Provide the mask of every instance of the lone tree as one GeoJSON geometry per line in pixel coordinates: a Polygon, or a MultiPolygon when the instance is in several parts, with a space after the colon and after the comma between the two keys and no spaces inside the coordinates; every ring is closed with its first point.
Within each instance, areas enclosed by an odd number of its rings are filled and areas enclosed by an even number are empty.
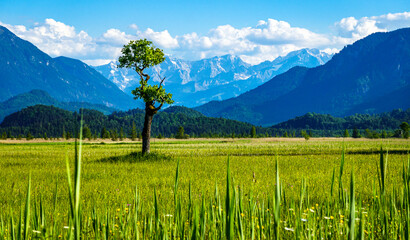
{"type": "Polygon", "coordinates": [[[132,69],[136,71],[140,77],[140,86],[131,92],[135,96],[134,99],[138,99],[141,98],[145,103],[145,116],[144,125],[142,133],[142,154],[146,154],[150,152],[150,145],[151,125],[153,117],[162,107],[164,103],[171,104],[173,103],[172,94],[166,92],[162,85],[165,79],[160,77],[160,81],[159,85],[151,85],[147,83],[151,78],[148,74],[144,73],[144,70],[159,64],[165,60],[164,54],[162,50],[154,46],[152,42],[142,38],[141,40],[131,41],[122,48],[122,54],[119,58],[119,63],[118,67],[122,68],[124,67],[132,69]]]}

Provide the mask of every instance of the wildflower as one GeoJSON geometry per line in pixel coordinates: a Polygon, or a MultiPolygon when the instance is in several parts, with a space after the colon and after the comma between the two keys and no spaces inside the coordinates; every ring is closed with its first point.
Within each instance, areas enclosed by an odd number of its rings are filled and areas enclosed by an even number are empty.
{"type": "Polygon", "coordinates": [[[244,217],[246,215],[243,213],[241,213],[241,216],[244,217]]]}
{"type": "Polygon", "coordinates": [[[302,218],[301,217],[301,221],[306,222],[309,220],[302,218]]]}
{"type": "Polygon", "coordinates": [[[310,209],[310,212],[314,213],[315,211],[312,209],[310,209]]]}
{"type": "Polygon", "coordinates": [[[331,217],[329,218],[333,220],[335,218],[333,216],[329,216],[331,217]]]}
{"type": "Polygon", "coordinates": [[[120,208],[117,208],[117,212],[121,211],[120,210],[120,208]]]}
{"type": "Polygon", "coordinates": [[[286,227],[284,228],[286,231],[290,231],[294,232],[294,229],[292,228],[288,228],[286,227]]]}
{"type": "Polygon", "coordinates": [[[332,218],[325,216],[325,217],[323,218],[328,220],[332,218]]]}
{"type": "Polygon", "coordinates": [[[35,233],[41,233],[41,231],[35,230],[32,231],[35,233]]]}
{"type": "Polygon", "coordinates": [[[165,217],[172,217],[174,216],[170,214],[166,214],[165,217]]]}

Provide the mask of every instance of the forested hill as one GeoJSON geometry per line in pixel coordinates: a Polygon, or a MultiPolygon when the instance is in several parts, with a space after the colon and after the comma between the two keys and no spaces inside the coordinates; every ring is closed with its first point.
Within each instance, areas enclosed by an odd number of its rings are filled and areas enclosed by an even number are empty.
{"type": "MultiPolygon", "coordinates": [[[[177,133],[180,126],[185,129],[185,133],[191,136],[197,136],[210,137],[214,135],[222,136],[234,133],[247,135],[251,132],[252,124],[227,119],[206,117],[200,113],[188,108],[182,107],[171,107],[155,115],[152,124],[152,136],[156,137],[160,134],[163,136],[171,137],[177,133]]],[[[29,132],[35,136],[42,137],[46,132],[47,136],[61,137],[64,132],[70,132],[72,135],[79,126],[79,121],[81,117],[79,113],[67,111],[53,106],[35,105],[24,109],[20,111],[7,116],[0,125],[0,132],[10,132],[11,135],[16,136],[19,134],[25,135],[29,132]]],[[[100,137],[105,129],[112,132],[116,132],[119,137],[122,128],[125,136],[129,136],[132,128],[134,122],[137,132],[141,132],[143,125],[145,112],[140,109],[135,109],[127,111],[115,112],[109,115],[105,115],[99,111],[84,109],[82,113],[85,125],[90,129],[92,134],[100,137]]],[[[260,131],[261,128],[256,128],[260,131]]]]}
{"type": "Polygon", "coordinates": [[[281,123],[273,126],[272,128],[281,129],[298,129],[329,130],[334,130],[355,129],[353,128],[362,129],[385,130],[392,130],[397,129],[402,122],[410,122],[410,108],[406,110],[399,109],[388,112],[373,115],[367,114],[356,114],[342,118],[338,117],[334,117],[328,114],[309,113],[281,123]]]}

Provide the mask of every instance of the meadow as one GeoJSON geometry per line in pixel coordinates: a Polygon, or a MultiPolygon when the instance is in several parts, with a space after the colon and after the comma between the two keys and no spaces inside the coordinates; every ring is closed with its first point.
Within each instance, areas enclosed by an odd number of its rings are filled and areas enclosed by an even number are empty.
{"type": "Polygon", "coordinates": [[[408,167],[410,140],[388,139],[381,140],[329,138],[317,139],[258,138],[254,139],[153,139],[151,148],[153,153],[150,157],[142,157],[137,153],[141,147],[141,142],[118,142],[84,141],[76,153],[82,158],[75,161],[75,142],[55,141],[4,141],[0,143],[0,237],[6,239],[50,238],[79,239],[261,239],[343,239],[349,238],[377,239],[381,238],[402,239],[409,236],[410,171],[408,167]],[[70,170],[69,180],[67,173],[67,162],[70,170]]]}

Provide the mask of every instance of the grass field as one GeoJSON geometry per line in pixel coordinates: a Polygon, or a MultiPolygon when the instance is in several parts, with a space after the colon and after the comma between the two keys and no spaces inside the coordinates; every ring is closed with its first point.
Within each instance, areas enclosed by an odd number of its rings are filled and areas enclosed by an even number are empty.
{"type": "MultiPolygon", "coordinates": [[[[401,238],[409,232],[404,221],[409,214],[398,217],[392,213],[393,204],[396,212],[405,209],[406,186],[403,175],[408,163],[410,140],[388,139],[383,140],[354,139],[301,139],[268,138],[264,139],[201,139],[187,140],[153,139],[151,149],[154,154],[147,160],[134,154],[141,149],[140,142],[84,142],[82,147],[81,176],[81,233],[83,237],[108,238],[164,238],[246,239],[294,238],[346,238],[351,232],[352,222],[344,212],[351,214],[352,199],[356,199],[356,217],[370,215],[365,227],[358,227],[364,222],[358,219],[354,236],[401,238]],[[385,175],[385,194],[381,191],[380,152],[381,146],[388,151],[385,175]],[[339,183],[343,147],[345,150],[343,174],[339,183]],[[227,167],[229,157],[231,181],[227,184],[227,167]],[[351,170],[354,174],[354,198],[351,191],[351,170]],[[178,185],[176,189],[176,170],[179,161],[178,185]],[[276,156],[279,164],[279,176],[276,175],[276,156]],[[136,185],[140,201],[136,205],[136,185]],[[378,215],[382,206],[386,207],[383,215],[378,215]],[[383,198],[380,202],[376,204],[375,198],[383,198]],[[378,226],[386,221],[389,226],[378,226]],[[212,210],[219,206],[223,211],[212,210]],[[177,215],[178,203],[182,206],[177,215]],[[377,207],[372,214],[370,207],[377,207]],[[332,197],[332,174],[334,179],[332,197]],[[276,186],[278,176],[281,184],[276,186]],[[137,220],[136,212],[141,219],[137,220]],[[270,214],[274,210],[279,212],[270,214]]],[[[70,161],[71,172],[74,173],[74,143],[57,141],[2,141],[0,146],[0,236],[12,240],[11,225],[16,226],[19,218],[24,220],[27,195],[28,179],[31,174],[30,205],[31,212],[29,236],[69,238],[72,231],[68,231],[67,226],[76,226],[70,215],[69,189],[67,181],[66,158],[70,161]]],[[[26,236],[22,233],[14,232],[15,236],[26,236]]]]}

